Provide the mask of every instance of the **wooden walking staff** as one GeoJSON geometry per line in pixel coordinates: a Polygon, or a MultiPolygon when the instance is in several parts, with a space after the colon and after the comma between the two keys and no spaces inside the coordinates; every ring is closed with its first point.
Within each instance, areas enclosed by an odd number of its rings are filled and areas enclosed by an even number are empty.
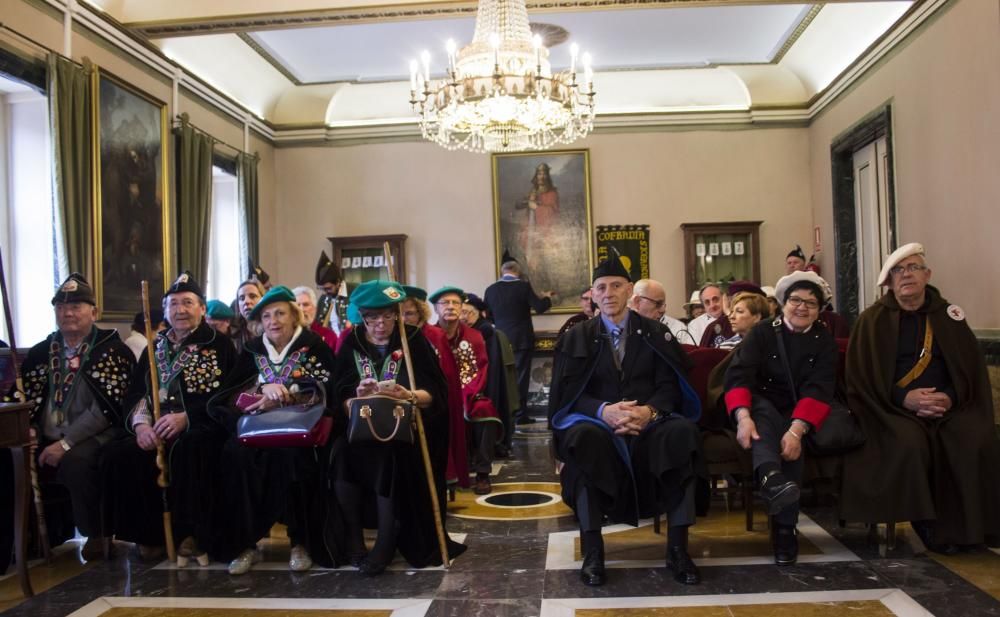
{"type": "MultiPolygon", "coordinates": [[[[31,450],[29,458],[29,471],[37,522],[40,546],[42,554],[46,563],[51,564],[51,551],[39,481],[35,453],[37,449],[37,436],[32,442],[31,450]]],[[[15,397],[22,402],[27,400],[16,352],[17,348],[14,328],[13,317],[10,307],[9,299],[2,259],[2,251],[0,251],[0,288],[11,353],[11,358],[15,374],[15,397]]]]}
{"type": "MultiPolygon", "coordinates": [[[[147,356],[149,364],[153,420],[154,424],[161,418],[159,392],[159,377],[155,360],[155,339],[150,316],[148,281],[141,281],[143,313],[145,326],[145,335],[147,342],[147,356]]],[[[169,486],[168,465],[165,458],[165,445],[161,438],[157,446],[156,465],[160,472],[156,482],[162,490],[163,504],[163,520],[166,549],[168,558],[172,563],[177,560],[172,530],[172,518],[169,506],[167,491],[169,486]]]]}
{"type": "MultiPolygon", "coordinates": [[[[443,568],[448,569],[450,563],[445,532],[441,517],[441,513],[425,431],[420,410],[418,406],[414,403],[413,410],[421,452],[431,500],[435,525],[442,561],[443,568]]],[[[415,380],[403,315],[402,303],[397,303],[397,318],[405,364],[411,392],[416,390],[415,380]]],[[[383,248],[389,279],[395,281],[394,268],[389,243],[385,242],[383,248]]]]}

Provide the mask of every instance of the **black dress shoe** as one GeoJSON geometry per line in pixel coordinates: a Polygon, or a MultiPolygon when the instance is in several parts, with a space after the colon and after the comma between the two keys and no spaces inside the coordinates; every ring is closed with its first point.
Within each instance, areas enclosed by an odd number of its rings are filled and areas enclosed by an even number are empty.
{"type": "Polygon", "coordinates": [[[798,550],[797,531],[794,526],[788,526],[772,523],[772,535],[775,563],[780,566],[794,565],[797,561],[798,550]]]}
{"type": "Polygon", "coordinates": [[[768,504],[769,514],[773,516],[788,506],[797,503],[800,498],[800,490],[798,485],[793,481],[788,480],[786,476],[780,471],[770,471],[761,482],[760,493],[768,504]]]}
{"type": "Polygon", "coordinates": [[[377,576],[384,572],[388,564],[389,563],[381,563],[370,560],[367,556],[363,558],[358,566],[358,570],[363,577],[372,577],[377,576]]]}
{"type": "Polygon", "coordinates": [[[600,548],[593,548],[585,553],[583,561],[583,565],[580,572],[580,576],[583,583],[588,586],[600,586],[604,584],[607,579],[605,567],[603,550],[600,548]]]}
{"type": "Polygon", "coordinates": [[[683,547],[679,546],[670,546],[667,550],[667,568],[673,572],[673,577],[677,582],[688,585],[695,585],[701,582],[699,570],[683,547]]]}
{"type": "Polygon", "coordinates": [[[921,540],[924,545],[929,551],[946,555],[953,555],[959,552],[959,548],[956,544],[934,542],[933,531],[933,522],[927,521],[912,521],[911,526],[921,540]]]}

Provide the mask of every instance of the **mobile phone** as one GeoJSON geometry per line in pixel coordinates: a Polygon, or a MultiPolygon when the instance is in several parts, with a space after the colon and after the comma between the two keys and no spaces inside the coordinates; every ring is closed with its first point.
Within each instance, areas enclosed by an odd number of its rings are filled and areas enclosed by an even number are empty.
{"type": "Polygon", "coordinates": [[[243,392],[240,393],[235,402],[236,407],[244,411],[249,407],[259,401],[263,398],[263,394],[243,392]]]}
{"type": "Polygon", "coordinates": [[[396,384],[395,379],[388,379],[390,380],[385,380],[377,382],[377,386],[379,390],[388,390],[393,388],[396,384]]]}

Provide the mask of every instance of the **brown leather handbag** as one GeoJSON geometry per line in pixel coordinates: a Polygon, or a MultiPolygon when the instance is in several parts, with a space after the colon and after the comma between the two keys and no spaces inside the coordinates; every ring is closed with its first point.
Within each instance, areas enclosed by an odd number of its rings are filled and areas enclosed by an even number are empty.
{"type": "Polygon", "coordinates": [[[410,444],[414,443],[414,410],[411,402],[383,395],[372,395],[372,396],[353,398],[347,401],[349,412],[349,421],[347,438],[349,443],[382,442],[380,443],[399,442],[410,444]]]}

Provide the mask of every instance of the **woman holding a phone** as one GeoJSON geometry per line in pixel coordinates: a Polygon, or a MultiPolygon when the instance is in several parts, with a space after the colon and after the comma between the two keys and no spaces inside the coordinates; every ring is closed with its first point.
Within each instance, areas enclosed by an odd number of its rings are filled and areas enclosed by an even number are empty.
{"type": "MultiPolygon", "coordinates": [[[[397,549],[413,567],[440,565],[434,519],[418,443],[366,441],[351,443],[342,435],[334,446],[333,467],[335,492],[344,516],[348,557],[365,577],[380,574],[392,560],[397,549]],[[363,539],[362,528],[377,527],[377,537],[372,549],[367,552],[363,539]],[[363,512],[375,511],[375,521],[364,521],[363,512]]],[[[433,420],[447,416],[446,384],[432,347],[418,328],[400,323],[398,305],[407,295],[399,283],[384,281],[371,281],[358,285],[349,301],[359,310],[361,318],[342,343],[337,355],[335,386],[338,399],[344,402],[345,415],[349,413],[348,401],[354,398],[381,395],[409,402],[420,408],[428,431],[447,430],[447,423],[433,420]],[[405,330],[416,387],[410,383],[401,337],[405,330]]],[[[428,435],[429,444],[447,444],[447,435],[428,435]]],[[[454,557],[466,547],[450,542],[449,553],[454,557]]],[[[444,474],[435,474],[434,482],[443,487],[444,474]]]]}

